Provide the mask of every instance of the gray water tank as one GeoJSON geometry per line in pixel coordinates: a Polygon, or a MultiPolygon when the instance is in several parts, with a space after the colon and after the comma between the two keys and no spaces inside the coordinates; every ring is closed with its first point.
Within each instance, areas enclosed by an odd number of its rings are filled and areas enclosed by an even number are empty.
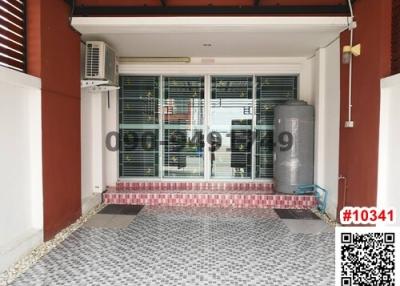
{"type": "Polygon", "coordinates": [[[289,101],[282,105],[275,107],[274,118],[274,170],[275,188],[277,192],[286,193],[293,193],[299,185],[313,184],[314,174],[314,110],[313,106],[309,105],[304,101],[289,101]]]}

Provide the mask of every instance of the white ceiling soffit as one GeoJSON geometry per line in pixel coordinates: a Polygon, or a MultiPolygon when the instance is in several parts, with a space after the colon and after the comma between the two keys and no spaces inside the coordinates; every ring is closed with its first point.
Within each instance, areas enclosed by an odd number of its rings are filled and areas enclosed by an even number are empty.
{"type": "Polygon", "coordinates": [[[348,21],[347,17],[73,17],[72,22],[73,27],[81,33],[83,40],[104,40],[116,49],[119,56],[126,57],[177,57],[181,56],[198,57],[304,57],[312,55],[315,50],[328,44],[338,36],[340,32],[346,29],[348,21]]]}

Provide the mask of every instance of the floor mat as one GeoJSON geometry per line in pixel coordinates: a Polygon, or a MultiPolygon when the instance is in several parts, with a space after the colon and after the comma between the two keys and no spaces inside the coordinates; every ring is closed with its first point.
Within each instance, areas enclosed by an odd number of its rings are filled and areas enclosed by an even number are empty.
{"type": "Polygon", "coordinates": [[[84,224],[83,223],[83,227],[96,228],[122,229],[126,229],[129,225],[134,219],[136,215],[123,215],[103,214],[97,214],[92,217],[84,224]]]}
{"type": "Polygon", "coordinates": [[[313,220],[317,220],[321,219],[310,210],[306,209],[275,209],[275,211],[280,218],[283,219],[294,219],[313,220]]]}
{"type": "Polygon", "coordinates": [[[124,215],[137,215],[141,210],[144,206],[142,205],[125,205],[109,204],[100,211],[99,214],[112,214],[117,215],[115,214],[124,215]]]}

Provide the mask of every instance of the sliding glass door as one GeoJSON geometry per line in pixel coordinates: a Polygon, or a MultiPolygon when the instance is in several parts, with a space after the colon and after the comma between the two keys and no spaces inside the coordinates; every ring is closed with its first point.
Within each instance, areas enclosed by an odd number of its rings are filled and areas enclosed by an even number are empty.
{"type": "Polygon", "coordinates": [[[163,117],[164,151],[163,175],[167,178],[172,177],[200,178],[204,177],[204,139],[203,131],[204,127],[203,123],[204,113],[204,77],[165,77],[163,83],[163,117]]]}
{"type": "Polygon", "coordinates": [[[287,101],[297,98],[297,76],[256,76],[256,98],[255,102],[256,114],[256,123],[255,127],[256,137],[255,158],[256,162],[255,166],[256,178],[273,178],[273,140],[274,118],[274,107],[287,101]]]}
{"type": "Polygon", "coordinates": [[[252,146],[251,142],[252,132],[252,123],[253,95],[252,88],[253,76],[238,77],[216,76],[211,78],[211,107],[210,122],[211,166],[211,178],[251,178],[252,174],[252,157],[251,152],[252,146]]]}
{"type": "Polygon", "coordinates": [[[138,77],[122,76],[120,83],[119,112],[120,132],[119,171],[120,177],[159,177],[159,81],[159,77],[152,76],[138,77]]]}
{"type": "Polygon", "coordinates": [[[297,98],[297,76],[263,76],[246,75],[242,76],[121,76],[120,84],[119,111],[120,134],[119,167],[120,177],[153,178],[236,179],[264,179],[273,177],[273,167],[272,148],[274,107],[288,100],[297,98]]]}

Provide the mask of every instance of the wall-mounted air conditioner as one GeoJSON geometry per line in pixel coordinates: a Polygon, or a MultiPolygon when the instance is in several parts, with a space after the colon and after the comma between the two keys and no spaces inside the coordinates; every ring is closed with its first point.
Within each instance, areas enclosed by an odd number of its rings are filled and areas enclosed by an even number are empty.
{"type": "Polygon", "coordinates": [[[107,85],[118,86],[118,68],[117,57],[115,51],[108,45],[104,42],[100,41],[86,41],[85,66],[85,71],[84,76],[85,80],[89,80],[108,81],[107,85]]]}

